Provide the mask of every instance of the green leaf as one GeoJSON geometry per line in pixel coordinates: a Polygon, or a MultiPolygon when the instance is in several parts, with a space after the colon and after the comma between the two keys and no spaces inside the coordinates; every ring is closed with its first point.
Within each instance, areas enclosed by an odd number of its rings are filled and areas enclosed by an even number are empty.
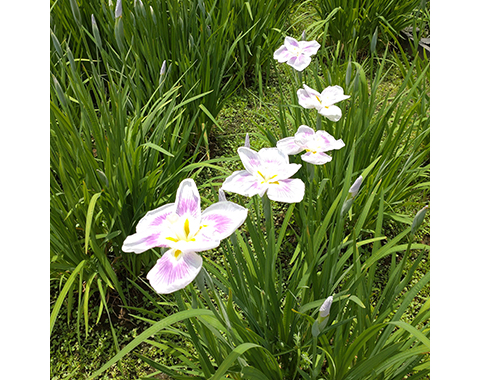
{"type": "Polygon", "coordinates": [[[101,192],[98,193],[94,194],[89,203],[87,214],[85,233],[85,254],[89,253],[88,252],[88,246],[90,234],[91,225],[93,217],[94,210],[97,199],[101,196],[101,192]]]}
{"type": "Polygon", "coordinates": [[[161,320],[143,332],[126,346],[116,355],[106,363],[88,379],[92,379],[96,377],[121,359],[136,347],[150,337],[169,326],[185,319],[206,315],[214,315],[210,310],[200,309],[190,309],[188,310],[180,311],[161,320]]]}
{"type": "Polygon", "coordinates": [[[256,344],[250,343],[243,343],[236,347],[227,357],[222,363],[217,370],[210,380],[219,380],[235,361],[238,357],[248,350],[252,348],[264,348],[256,344]]]}
{"type": "Polygon", "coordinates": [[[153,143],[149,142],[142,144],[142,146],[144,146],[149,147],[158,151],[166,155],[171,157],[175,157],[174,155],[163,148],[153,143]]]}
{"type": "Polygon", "coordinates": [[[405,322],[401,321],[391,321],[386,323],[391,324],[398,326],[396,327],[400,327],[409,332],[414,336],[426,346],[429,351],[430,349],[430,340],[418,330],[411,325],[405,322]]]}
{"type": "Polygon", "coordinates": [[[75,280],[76,275],[82,270],[87,260],[82,260],[70,275],[55,303],[50,317],[50,336],[57,317],[61,306],[66,295],[70,289],[72,285],[75,280]]]}

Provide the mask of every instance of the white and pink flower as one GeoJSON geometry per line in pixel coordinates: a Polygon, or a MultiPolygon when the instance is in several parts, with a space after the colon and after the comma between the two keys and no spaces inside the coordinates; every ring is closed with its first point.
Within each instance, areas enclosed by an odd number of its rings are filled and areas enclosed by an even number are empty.
{"type": "Polygon", "coordinates": [[[316,41],[297,41],[296,39],[287,36],[283,45],[274,52],[274,59],[281,63],[285,62],[298,71],[303,71],[311,62],[311,56],[317,53],[318,49],[320,48],[320,44],[316,41]]]}
{"type": "Polygon", "coordinates": [[[288,155],[292,155],[297,154],[305,150],[307,152],[300,157],[305,161],[315,165],[322,165],[332,160],[332,157],[326,154],[327,151],[340,149],[345,146],[344,142],[341,139],[337,140],[326,131],[320,130],[315,132],[313,129],[305,125],[301,125],[294,136],[282,139],[277,142],[277,148],[288,155]]]}
{"type": "Polygon", "coordinates": [[[337,121],[342,117],[342,112],[339,107],[334,105],[336,103],[349,98],[351,96],[345,95],[341,86],[328,86],[320,93],[317,91],[304,84],[303,89],[297,90],[297,94],[299,103],[302,107],[309,109],[315,108],[318,112],[318,113],[332,121],[337,121]]]}
{"type": "Polygon", "coordinates": [[[201,212],[200,197],[195,182],[191,179],[185,179],[180,185],[177,191],[175,203],[167,204],[149,212],[137,223],[136,233],[127,237],[124,242],[122,248],[123,252],[134,252],[138,254],[155,247],[167,247],[172,248],[164,253],[147,275],[151,285],[159,294],[167,294],[183,288],[192,282],[202,268],[202,257],[196,253],[208,250],[219,246],[221,240],[231,235],[245,220],[247,216],[247,209],[232,202],[226,201],[217,202],[201,212]]]}
{"type": "Polygon", "coordinates": [[[223,182],[222,189],[225,191],[236,193],[249,197],[256,195],[262,196],[266,193],[267,197],[272,200],[281,202],[292,203],[300,202],[304,198],[305,187],[304,183],[299,179],[294,179],[290,178],[302,167],[298,164],[290,164],[287,155],[276,148],[264,148],[257,152],[251,149],[241,146],[238,150],[239,155],[246,170],[236,171],[223,182]]]}

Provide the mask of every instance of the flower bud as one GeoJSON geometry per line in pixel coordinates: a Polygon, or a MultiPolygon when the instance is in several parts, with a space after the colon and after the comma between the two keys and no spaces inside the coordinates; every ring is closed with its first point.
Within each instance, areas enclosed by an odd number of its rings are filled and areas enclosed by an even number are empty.
{"type": "Polygon", "coordinates": [[[226,198],[225,192],[221,188],[219,189],[218,200],[219,202],[228,200],[226,198]]]}
{"type": "Polygon", "coordinates": [[[319,310],[320,312],[320,317],[326,318],[325,317],[329,316],[330,312],[330,310],[333,300],[333,296],[329,296],[321,306],[319,310]]]}
{"type": "Polygon", "coordinates": [[[122,16],[122,0],[117,0],[116,4],[115,13],[115,18],[118,18],[122,16]]]}
{"type": "Polygon", "coordinates": [[[312,335],[316,338],[326,326],[328,322],[328,318],[330,313],[330,309],[333,301],[333,297],[329,296],[324,302],[321,306],[319,310],[319,316],[314,322],[312,326],[312,335]]]}
{"type": "Polygon", "coordinates": [[[245,144],[244,146],[248,148],[250,148],[250,142],[249,135],[247,132],[245,139],[245,144]]]}
{"type": "Polygon", "coordinates": [[[166,71],[166,60],[164,60],[161,67],[160,74],[160,75],[164,75],[166,71]]]}
{"type": "Polygon", "coordinates": [[[356,180],[349,190],[350,195],[351,195],[353,199],[357,194],[362,183],[363,179],[364,178],[360,175],[356,180]]]}
{"type": "Polygon", "coordinates": [[[414,219],[411,226],[411,233],[412,235],[416,233],[423,221],[426,214],[427,210],[429,206],[427,205],[418,212],[414,218],[414,219]]]}

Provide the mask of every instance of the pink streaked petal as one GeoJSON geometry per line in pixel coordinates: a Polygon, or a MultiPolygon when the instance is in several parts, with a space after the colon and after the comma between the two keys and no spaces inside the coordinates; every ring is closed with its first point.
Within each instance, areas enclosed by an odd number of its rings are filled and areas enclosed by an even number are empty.
{"type": "Polygon", "coordinates": [[[287,64],[291,66],[298,71],[303,71],[311,62],[311,58],[307,55],[301,54],[298,56],[294,56],[290,58],[287,62],[287,64]]]}
{"type": "Polygon", "coordinates": [[[245,168],[249,173],[253,174],[257,172],[257,171],[263,164],[258,152],[255,151],[249,148],[243,147],[239,147],[237,151],[242,162],[245,168]]]}
{"type": "Polygon", "coordinates": [[[275,179],[278,180],[285,180],[293,176],[302,166],[301,164],[287,164],[289,165],[284,165],[277,168],[276,172],[277,176],[275,179]]]}
{"type": "Polygon", "coordinates": [[[122,246],[122,251],[127,252],[142,253],[149,249],[156,247],[163,247],[167,246],[163,242],[163,236],[161,232],[155,229],[146,229],[129,236],[125,240],[122,246]]]}
{"type": "Polygon", "coordinates": [[[332,160],[332,157],[324,153],[320,152],[315,153],[315,154],[311,152],[307,152],[301,156],[302,160],[309,163],[316,165],[322,165],[332,160]]]}
{"type": "Polygon", "coordinates": [[[303,182],[299,179],[288,179],[277,182],[279,184],[270,184],[267,193],[268,198],[275,201],[289,203],[296,203],[302,201],[304,196],[305,190],[305,186],[303,182]]]}
{"type": "Polygon", "coordinates": [[[161,257],[147,275],[148,280],[157,293],[162,294],[168,294],[184,288],[193,281],[200,271],[202,267],[203,260],[201,256],[193,252],[185,252],[180,254],[178,258],[175,258],[174,254],[174,250],[169,250],[161,257]]]}
{"type": "Polygon", "coordinates": [[[320,114],[324,116],[330,120],[336,122],[341,119],[342,113],[342,112],[340,108],[334,105],[329,106],[321,108],[318,112],[320,114]]]}
{"type": "Polygon", "coordinates": [[[301,125],[295,134],[294,139],[296,144],[303,147],[304,149],[306,146],[307,142],[313,139],[315,135],[315,131],[311,128],[305,125],[301,125]]]}
{"type": "Polygon", "coordinates": [[[184,179],[181,183],[177,191],[176,199],[175,204],[176,214],[181,217],[185,215],[189,217],[189,219],[198,220],[200,219],[201,211],[201,202],[199,193],[195,183],[192,179],[184,179]]]}
{"type": "Polygon", "coordinates": [[[310,95],[308,96],[318,97],[316,96],[321,97],[321,94],[317,91],[305,84],[303,84],[304,90],[310,95]]]}
{"type": "Polygon", "coordinates": [[[341,139],[336,140],[334,137],[327,132],[323,130],[321,130],[316,132],[317,136],[323,141],[323,145],[326,147],[323,151],[333,150],[337,150],[342,148],[346,145],[345,144],[341,139]]]}
{"type": "Polygon", "coordinates": [[[344,91],[342,87],[337,85],[333,86],[329,86],[325,88],[322,92],[321,96],[322,102],[324,106],[329,106],[341,101],[349,98],[351,96],[347,95],[344,95],[344,91]]]}
{"type": "Polygon", "coordinates": [[[212,237],[219,240],[225,239],[229,236],[244,223],[248,213],[247,209],[232,202],[226,201],[218,202],[208,207],[202,214],[200,234],[212,237]]]}
{"type": "Polygon", "coordinates": [[[245,170],[241,171],[236,171],[225,180],[222,186],[222,188],[224,191],[236,193],[244,196],[251,197],[257,194],[262,194],[266,191],[266,186],[261,184],[257,179],[257,178],[245,170]]]}
{"type": "Polygon", "coordinates": [[[283,152],[277,148],[262,148],[258,153],[259,157],[261,158],[262,166],[282,166],[286,164],[289,164],[289,160],[288,155],[283,152]]]}
{"type": "Polygon", "coordinates": [[[155,227],[158,231],[164,226],[167,221],[167,217],[175,212],[175,203],[170,203],[172,204],[167,204],[156,209],[148,212],[145,215],[138,223],[136,229],[137,232],[147,229],[151,227],[155,227]]]}
{"type": "Polygon", "coordinates": [[[296,143],[294,137],[288,137],[283,139],[282,139],[277,142],[277,148],[283,152],[288,155],[292,155],[300,153],[304,148],[296,143]]]}
{"type": "Polygon", "coordinates": [[[299,42],[295,39],[292,37],[287,36],[285,37],[284,46],[288,47],[286,48],[291,48],[296,49],[300,48],[299,42]]]}
{"type": "Polygon", "coordinates": [[[298,101],[301,106],[307,109],[319,108],[320,106],[319,100],[317,99],[315,95],[308,91],[304,89],[301,89],[297,90],[298,101]]]}
{"type": "Polygon", "coordinates": [[[274,59],[281,63],[286,62],[292,57],[292,53],[288,50],[286,46],[282,45],[281,47],[274,52],[274,59]]]}
{"type": "Polygon", "coordinates": [[[310,56],[316,54],[321,45],[316,41],[299,41],[298,43],[301,50],[302,50],[303,54],[310,56]]]}

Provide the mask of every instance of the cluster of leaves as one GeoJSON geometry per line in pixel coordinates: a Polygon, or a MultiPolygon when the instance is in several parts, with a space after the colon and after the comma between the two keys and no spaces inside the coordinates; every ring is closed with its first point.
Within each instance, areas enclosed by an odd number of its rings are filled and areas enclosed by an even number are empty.
{"type": "Polygon", "coordinates": [[[118,291],[124,303],[129,304],[118,279],[118,272],[125,273],[134,278],[158,256],[153,252],[139,257],[133,254],[123,254],[120,249],[122,242],[145,212],[170,199],[180,181],[214,163],[199,163],[204,152],[208,153],[208,136],[215,117],[227,99],[241,82],[246,71],[258,69],[268,56],[264,52],[281,37],[276,28],[282,26],[287,16],[288,1],[262,3],[261,11],[252,13],[251,8],[256,2],[245,3],[241,1],[151,2],[101,2],[97,4],[73,1],[51,2],[51,265],[54,276],[63,275],[67,280],[51,314],[51,330],[59,309],[66,298],[69,312],[73,306],[73,291],[77,290],[79,307],[88,325],[88,299],[95,290],[105,295],[112,288],[118,291]]]}

